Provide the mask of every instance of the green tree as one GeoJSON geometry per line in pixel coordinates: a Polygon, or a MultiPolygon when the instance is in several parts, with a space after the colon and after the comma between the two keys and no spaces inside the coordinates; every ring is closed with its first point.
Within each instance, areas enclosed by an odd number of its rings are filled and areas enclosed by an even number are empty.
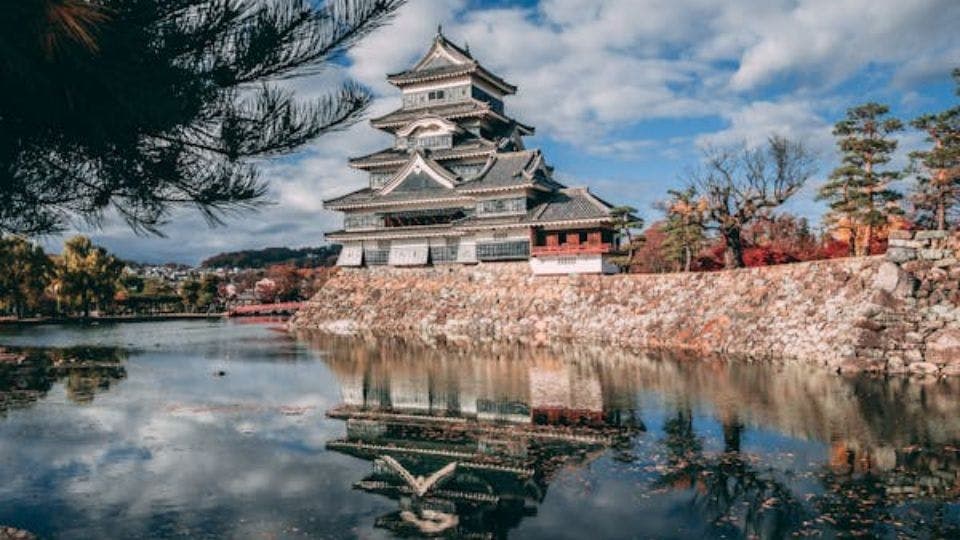
{"type": "Polygon", "coordinates": [[[245,208],[261,201],[266,189],[257,172],[263,158],[288,153],[324,134],[356,122],[372,99],[367,90],[348,80],[313,102],[300,101],[285,80],[318,74],[325,66],[340,64],[344,52],[390,18],[405,0],[21,0],[5,3],[0,23],[0,80],[5,81],[0,104],[0,231],[38,233],[59,229],[75,214],[95,222],[111,207],[136,230],[158,232],[171,210],[182,205],[196,208],[215,222],[228,210],[245,208]]]}
{"type": "Polygon", "coordinates": [[[857,179],[847,171],[842,172],[834,171],[826,182],[819,190],[816,197],[816,201],[828,201],[828,210],[823,219],[824,224],[832,230],[845,232],[850,239],[848,243],[849,249],[848,255],[852,256],[856,254],[857,220],[859,205],[855,197],[854,185],[857,179]]]}
{"type": "Polygon", "coordinates": [[[207,273],[201,279],[200,284],[200,288],[198,296],[198,305],[208,309],[219,301],[220,293],[220,287],[223,280],[216,275],[207,273]]]}
{"type": "MultiPolygon", "coordinates": [[[[960,200],[960,106],[956,106],[940,113],[921,116],[913,121],[911,125],[927,134],[927,141],[932,146],[928,149],[911,153],[913,169],[918,172],[917,183],[911,196],[916,221],[927,222],[938,230],[947,230],[950,215],[960,200]]],[[[960,69],[955,69],[953,75],[958,85],[957,94],[960,95],[960,69]]]]}
{"type": "Polygon", "coordinates": [[[139,294],[143,292],[145,286],[145,282],[143,278],[133,273],[124,273],[120,279],[120,286],[129,294],[139,294]]]}
{"type": "Polygon", "coordinates": [[[198,306],[201,290],[201,285],[199,281],[191,279],[185,281],[180,285],[179,292],[180,297],[186,311],[193,312],[198,306]]]}
{"type": "Polygon", "coordinates": [[[58,264],[57,273],[60,286],[59,290],[68,305],[83,313],[83,317],[88,317],[93,306],[103,309],[112,302],[123,267],[122,263],[103,248],[95,245],[86,236],[78,235],[66,241],[58,264]]]}
{"type": "Polygon", "coordinates": [[[686,189],[691,192],[690,197],[703,203],[703,228],[717,231],[725,242],[725,267],[740,268],[744,266],[744,228],[755,220],[769,217],[772,212],[799,191],[816,170],[816,160],[803,144],[772,135],[765,146],[753,148],[742,146],[732,148],[707,150],[703,165],[689,174],[686,189]]]}
{"type": "Polygon", "coordinates": [[[838,145],[843,156],[841,165],[832,172],[831,179],[820,192],[821,199],[829,200],[834,219],[846,216],[852,228],[851,242],[855,247],[855,254],[867,255],[873,241],[875,228],[888,223],[890,216],[903,213],[896,201],[903,197],[900,193],[890,188],[890,183],[901,177],[901,171],[880,169],[889,162],[898,144],[890,135],[904,128],[898,119],[888,117],[889,110],[887,106],[875,103],[868,103],[848,109],[846,117],[835,125],[833,132],[838,138],[838,145]],[[858,226],[864,227],[863,243],[858,240],[858,226]]]}
{"type": "Polygon", "coordinates": [[[633,261],[637,242],[642,241],[642,237],[635,236],[633,232],[642,228],[644,224],[644,220],[636,215],[637,211],[634,207],[624,205],[615,207],[611,211],[613,221],[612,226],[621,238],[625,239],[627,248],[625,256],[621,259],[616,261],[621,268],[628,270],[633,261]]]}
{"type": "Polygon", "coordinates": [[[167,283],[161,279],[153,277],[149,277],[144,280],[142,291],[142,295],[150,297],[156,297],[174,295],[175,293],[174,289],[167,283]]]}
{"type": "Polygon", "coordinates": [[[665,258],[673,263],[684,272],[690,272],[692,264],[693,257],[702,250],[706,242],[704,222],[706,203],[703,199],[697,199],[696,189],[689,186],[681,190],[669,190],[670,199],[659,205],[666,213],[666,220],[662,227],[665,237],[663,244],[663,254],[665,258]]]}
{"type": "Polygon", "coordinates": [[[4,268],[0,275],[0,301],[7,305],[16,317],[21,318],[40,307],[45,289],[50,284],[53,273],[53,264],[42,248],[19,237],[0,238],[0,267],[4,268]]]}

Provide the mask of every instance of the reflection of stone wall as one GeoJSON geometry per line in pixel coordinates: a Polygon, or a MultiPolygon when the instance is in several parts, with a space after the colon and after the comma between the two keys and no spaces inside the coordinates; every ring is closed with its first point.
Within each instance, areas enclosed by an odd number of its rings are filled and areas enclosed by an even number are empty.
{"type": "MultiPolygon", "coordinates": [[[[901,265],[875,257],[844,259],[711,273],[650,275],[532,277],[524,263],[483,264],[478,266],[399,269],[387,267],[343,270],[329,282],[293,320],[294,327],[316,328],[331,332],[372,332],[458,341],[512,339],[537,343],[568,339],[640,347],[675,348],[756,358],[793,358],[833,368],[897,371],[912,363],[919,364],[910,371],[951,372],[954,357],[960,366],[960,349],[956,285],[960,270],[953,257],[901,265]],[[906,328],[915,319],[925,319],[933,312],[940,327],[906,328]],[[915,279],[919,283],[916,296],[893,294],[915,279]],[[910,342],[906,353],[899,343],[910,342]],[[889,324],[894,330],[878,334],[889,324]],[[913,277],[896,279],[899,272],[913,277]]],[[[931,257],[948,251],[919,250],[922,255],[931,257]]]]}
{"type": "Polygon", "coordinates": [[[459,415],[472,416],[470,405],[482,399],[503,403],[520,402],[535,408],[558,406],[572,410],[600,410],[609,415],[635,410],[644,421],[639,398],[641,394],[655,395],[666,403],[666,409],[692,407],[712,412],[721,423],[741,423],[751,428],[775,431],[793,437],[835,444],[877,456],[889,446],[904,448],[913,445],[947,445],[960,443],[960,378],[947,380],[896,378],[887,380],[865,375],[840,376],[796,362],[775,365],[717,361],[694,362],[664,354],[635,354],[625,350],[602,347],[543,347],[531,349],[494,343],[467,347],[428,346],[397,340],[353,340],[318,334],[309,337],[326,353],[323,358],[340,381],[350,385],[364,379],[368,385],[390,385],[399,378],[428,380],[435,391],[443,385],[446,396],[455,395],[461,407],[459,415]],[[557,385],[562,391],[541,387],[549,377],[567,381],[557,385]]]}

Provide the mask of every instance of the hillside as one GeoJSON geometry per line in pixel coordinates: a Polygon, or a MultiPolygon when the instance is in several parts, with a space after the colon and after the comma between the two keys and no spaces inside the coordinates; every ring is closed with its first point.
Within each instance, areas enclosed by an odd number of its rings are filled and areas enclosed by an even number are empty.
{"type": "Polygon", "coordinates": [[[309,267],[326,266],[332,264],[334,256],[339,254],[341,246],[337,245],[313,247],[302,248],[270,247],[258,250],[244,250],[221,253],[208,258],[202,262],[201,266],[206,268],[229,267],[235,267],[244,269],[261,268],[275,264],[291,264],[301,267],[309,267]]]}

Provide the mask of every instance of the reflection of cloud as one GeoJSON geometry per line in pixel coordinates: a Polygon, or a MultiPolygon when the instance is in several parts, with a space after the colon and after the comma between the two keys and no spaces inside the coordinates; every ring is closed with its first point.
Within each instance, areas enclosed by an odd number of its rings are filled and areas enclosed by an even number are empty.
{"type": "Polygon", "coordinates": [[[138,336],[132,325],[121,331],[109,327],[79,335],[98,341],[123,342],[129,340],[142,352],[130,356],[129,379],[84,406],[69,405],[60,386],[23,414],[13,414],[0,422],[0,501],[0,522],[18,521],[8,513],[37,503],[23,496],[41,490],[45,501],[37,518],[65,533],[56,537],[139,537],[163,534],[154,528],[167,526],[234,537],[282,531],[294,513],[304,517],[301,528],[323,524],[334,531],[336,515],[354,515],[378,504],[350,493],[350,481],[363,467],[322,452],[323,442],[342,432],[343,426],[322,416],[335,394],[325,367],[302,349],[293,360],[284,349],[297,346],[256,327],[224,327],[198,336],[195,324],[149,325],[160,332],[138,336]],[[174,414],[171,405],[197,404],[224,411],[236,405],[236,413],[174,414]],[[166,342],[164,352],[143,351],[163,335],[182,335],[182,343],[166,342]],[[283,414],[284,406],[301,407],[304,414],[283,414]],[[211,372],[225,366],[227,377],[212,379],[211,372]],[[292,360],[298,362],[295,369],[279,369],[292,360]],[[65,507],[62,517],[41,512],[54,512],[65,507]],[[317,524],[311,525],[305,517],[315,514],[317,524]]]}

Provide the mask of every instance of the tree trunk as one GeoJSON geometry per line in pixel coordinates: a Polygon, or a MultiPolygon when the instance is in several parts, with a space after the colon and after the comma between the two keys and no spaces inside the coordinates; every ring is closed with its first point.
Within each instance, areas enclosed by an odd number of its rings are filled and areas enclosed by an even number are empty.
{"type": "Polygon", "coordinates": [[[684,261],[683,272],[690,272],[692,264],[692,251],[688,244],[687,246],[684,247],[684,261]]]}
{"type": "Polygon", "coordinates": [[[938,198],[936,214],[937,228],[938,231],[945,231],[947,227],[946,226],[946,205],[943,197],[938,198]]]}
{"type": "Polygon", "coordinates": [[[744,427],[735,416],[722,422],[722,427],[724,443],[724,453],[739,453],[741,449],[742,434],[744,430],[744,427]]]}
{"type": "Polygon", "coordinates": [[[741,231],[739,227],[731,227],[723,230],[723,235],[726,243],[725,260],[725,267],[729,269],[737,268],[741,268],[745,267],[741,231]]]}

